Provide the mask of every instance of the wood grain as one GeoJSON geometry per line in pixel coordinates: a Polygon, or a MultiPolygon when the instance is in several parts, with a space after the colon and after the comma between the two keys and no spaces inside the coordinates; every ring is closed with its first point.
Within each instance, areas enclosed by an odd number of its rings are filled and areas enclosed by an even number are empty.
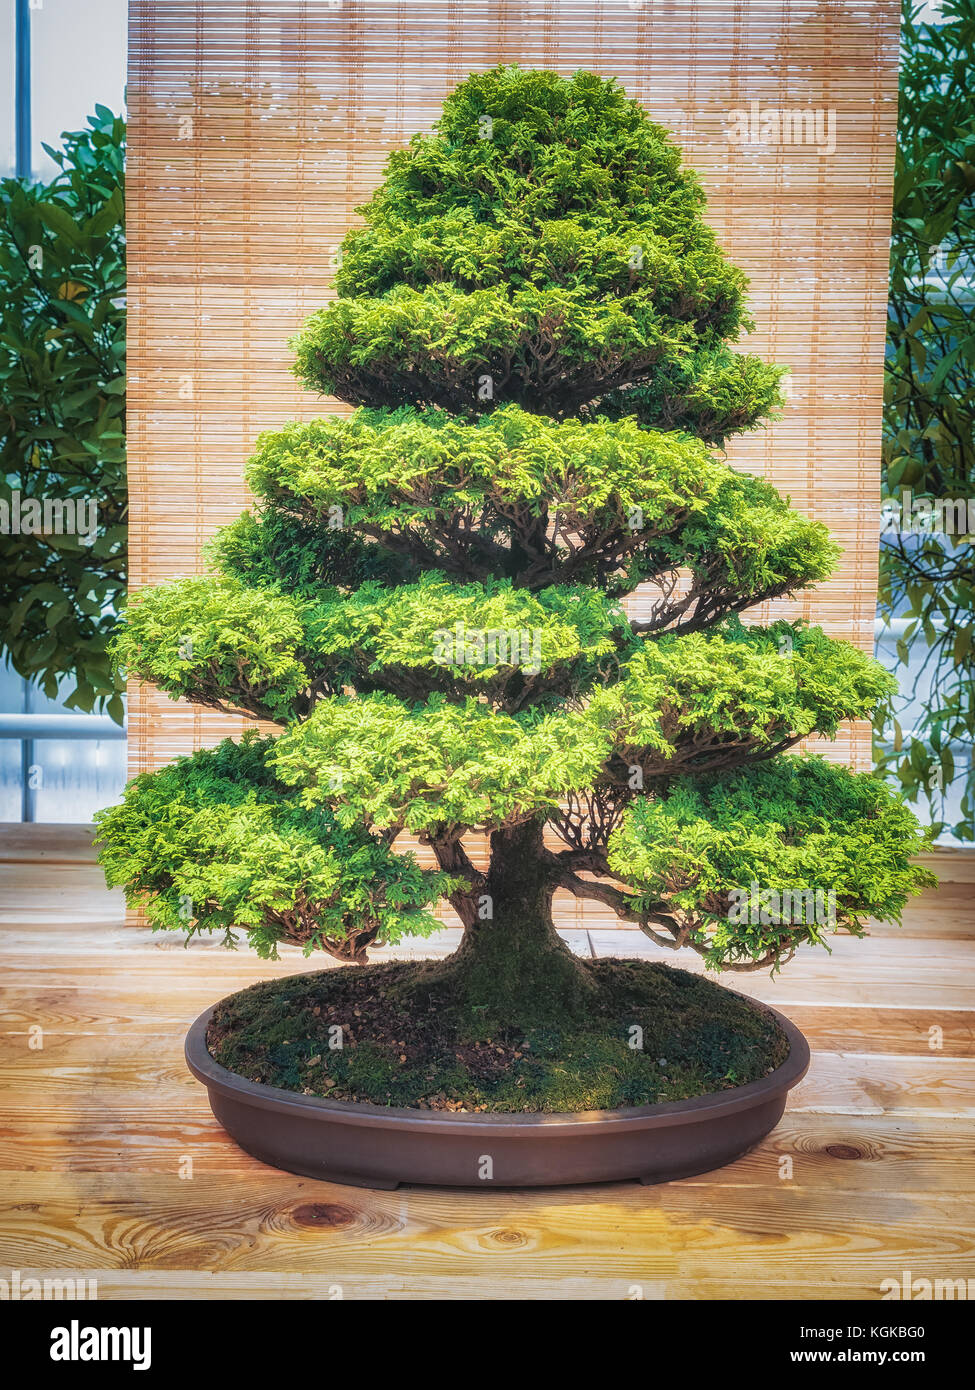
{"type": "MultiPolygon", "coordinates": [[[[99,1298],[616,1300],[641,1294],[647,1299],[876,1299],[886,1277],[972,1277],[975,1240],[975,913],[963,888],[974,857],[961,854],[946,869],[947,924],[932,894],[911,930],[835,940],[833,953],[806,951],[775,983],[756,975],[731,980],[733,987],[786,1009],[811,1040],[813,1063],[780,1125],[757,1150],[716,1173],[650,1189],[631,1184],[537,1192],[452,1192],[415,1188],[384,1195],[280,1174],[242,1153],[219,1127],[181,1059],[187,1023],[218,995],[256,980],[324,966],[291,953],[275,964],[127,926],[77,835],[31,834],[0,827],[0,1174],[0,1270],[96,1278],[99,1298]]],[[[571,945],[587,954],[658,954],[638,932],[578,929],[572,915],[562,928],[571,945]]],[[[453,948],[457,934],[449,930],[421,946],[439,952],[453,948]]]]}

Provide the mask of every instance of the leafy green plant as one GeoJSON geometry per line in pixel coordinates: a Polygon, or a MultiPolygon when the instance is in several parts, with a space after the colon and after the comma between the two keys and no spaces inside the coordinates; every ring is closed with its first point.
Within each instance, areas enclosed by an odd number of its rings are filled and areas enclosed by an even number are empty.
{"type": "Polygon", "coordinates": [[[63,677],[75,681],[65,703],[80,710],[105,709],[120,724],[123,718],[122,683],[108,656],[108,641],[125,593],[126,567],[125,378],[124,121],[100,105],[84,131],[65,133],[62,151],[45,147],[60,168],[50,183],[34,185],[9,177],[0,183],[0,514],[4,523],[0,537],[0,633],[5,657],[21,676],[39,681],[48,697],[55,697],[63,677]]]}
{"type": "Polygon", "coordinates": [[[971,57],[975,43],[974,0],[946,0],[942,24],[919,23],[917,6],[906,4],[902,32],[902,64],[893,216],[883,444],[884,492],[889,521],[881,551],[880,615],[889,621],[906,615],[907,626],[896,646],[898,668],[915,668],[902,705],[878,709],[875,724],[877,769],[894,776],[911,798],[929,803],[935,833],[950,830],[963,841],[975,839],[975,775],[970,750],[975,731],[975,660],[972,619],[975,590],[969,498],[975,498],[975,333],[971,314],[975,292],[975,91],[971,57]],[[960,820],[950,825],[945,822],[945,792],[959,770],[964,774],[960,820]],[[960,501],[960,512],[949,505],[947,537],[935,507],[960,501]],[[957,769],[953,748],[960,744],[969,750],[967,768],[957,769]],[[900,710],[915,699],[909,729],[903,729],[900,710]]]}
{"type": "Polygon", "coordinates": [[[362,930],[377,942],[431,926],[424,909],[445,891],[465,928],[461,947],[449,960],[398,976],[399,1004],[456,1015],[459,1037],[526,1036],[597,1016],[600,973],[570,953],[552,925],[556,889],[605,904],[670,948],[688,947],[725,970],[773,968],[838,925],[860,931],[867,914],[896,919],[909,895],[931,879],[909,859],[925,842],[913,816],[881,779],[789,754],[801,738],[871,714],[894,684],[873,659],[799,622],[746,627],[738,615],[759,602],[808,587],[830,572],[837,552],[824,527],[797,514],[769,484],[730,469],[710,444],[776,413],[780,372],[730,348],[746,326],[743,276],[726,263],[703,219],[703,193],[665,133],[612,81],[503,67],[468,78],[447,100],[439,127],[390,156],[385,181],[344,243],[338,298],[313,318],[294,343],[301,380],[360,406],[352,415],[289,425],[261,437],[247,473],[257,507],[215,538],[208,573],[139,594],[127,609],[114,652],[133,673],[180,697],[278,723],[275,739],[219,748],[138,779],[98,823],[105,871],[160,927],[245,933],[262,952],[288,941],[357,961],[362,930]],[[838,904],[831,923],[734,914],[735,893],[755,882],[802,893],[828,887],[838,904]],[[439,869],[423,875],[394,846],[404,830],[431,846],[439,869]],[[619,601],[639,584],[648,585],[645,617],[630,621],[619,601]],[[471,830],[489,835],[490,862],[477,868],[464,841],[471,830]]]}

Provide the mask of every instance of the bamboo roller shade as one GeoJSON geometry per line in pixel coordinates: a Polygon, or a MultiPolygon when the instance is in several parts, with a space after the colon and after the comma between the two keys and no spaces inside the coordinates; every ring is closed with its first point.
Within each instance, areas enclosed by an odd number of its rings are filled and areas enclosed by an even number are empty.
{"type": "MultiPolygon", "coordinates": [[[[844,549],[840,571],[816,591],[752,611],[752,621],[801,616],[866,649],[872,648],[878,547],[880,422],[897,81],[899,0],[740,0],[736,3],[684,0],[430,0],[422,4],[342,0],[130,0],[128,201],[130,550],[132,590],[199,570],[202,543],[247,505],[242,469],[259,431],[349,407],[308,394],[292,378],[286,340],[329,297],[337,245],[378,181],[386,153],[433,123],[444,95],[471,71],[508,61],[570,73],[580,67],[614,78],[675,136],[707,188],[710,220],[730,258],[749,273],[755,328],[746,349],[792,368],[791,398],[783,421],[729,443],[729,461],[768,478],[804,512],[826,522],[844,549]],[[835,152],[803,144],[728,141],[730,111],[760,109],[834,112],[835,152]]],[[[129,692],[130,775],[247,728],[247,722],[171,701],[151,688],[133,684],[129,692]]],[[[861,769],[871,766],[869,725],[844,729],[826,755],[861,769]]]]}

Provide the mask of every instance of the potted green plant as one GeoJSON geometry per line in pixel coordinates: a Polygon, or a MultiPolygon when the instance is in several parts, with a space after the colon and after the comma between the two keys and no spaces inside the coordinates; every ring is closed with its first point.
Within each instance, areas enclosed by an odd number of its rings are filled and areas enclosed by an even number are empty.
{"type": "Polygon", "coordinates": [[[801,945],[896,914],[927,876],[908,861],[924,840],[912,815],[879,779],[787,751],[803,737],[870,714],[892,682],[867,655],[800,623],[744,626],[740,612],[823,579],[838,553],[823,526],[798,515],[768,483],[728,467],[715,447],[776,411],[781,370],[727,347],[746,329],[744,274],[727,263],[703,218],[704,194],[664,131],[612,81],[503,67],[469,77],[447,98],[437,127],[390,156],[384,181],[343,244],[336,296],[295,341],[298,378],[359,408],[263,435],[247,471],[258,505],[215,537],[208,572],[142,593],[130,604],[115,649],[127,669],[177,697],[279,724],[280,733],[227,742],[135,780],[99,825],[102,865],[158,928],[246,937],[263,958],[287,942],[351,966],[271,980],[224,999],[191,1029],[186,1055],[224,1125],[254,1154],[295,1171],[385,1187],[401,1182],[536,1184],[639,1176],[648,1181],[709,1169],[745,1151],[773,1126],[809,1058],[803,1037],[783,1018],[700,976],[654,961],[580,959],[554,930],[551,902],[559,889],[606,906],[664,947],[696,952],[713,971],[776,969],[801,945]],[[459,949],[445,960],[364,964],[368,948],[435,931],[434,903],[445,896],[464,927],[459,949]],[[431,848],[437,867],[422,867],[397,841],[407,833],[431,848]],[[628,617],[622,601],[642,584],[643,616],[628,617]],[[484,864],[464,838],[474,831],[489,838],[484,864]]]}

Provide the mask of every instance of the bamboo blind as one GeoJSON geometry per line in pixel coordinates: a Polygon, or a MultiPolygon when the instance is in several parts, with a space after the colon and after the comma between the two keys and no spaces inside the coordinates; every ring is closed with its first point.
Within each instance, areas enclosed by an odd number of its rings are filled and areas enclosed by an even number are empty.
{"type": "MultiPolygon", "coordinates": [[[[706,185],[710,220],[730,257],[750,274],[754,331],[746,347],[793,370],[791,400],[783,421],[729,445],[730,462],[767,477],[805,512],[827,523],[845,550],[838,575],[814,592],[752,612],[755,618],[802,616],[868,650],[872,645],[879,525],[879,441],[896,98],[899,0],[621,0],[426,0],[421,4],[366,0],[130,0],[129,143],[129,428],[132,589],[199,570],[201,544],[247,504],[241,469],[260,430],[346,407],[305,393],[290,375],[286,338],[329,297],[337,244],[377,182],[386,153],[434,121],[444,95],[469,72],[505,61],[569,72],[581,67],[616,78],[676,137],[706,185]],[[804,143],[728,140],[731,111],[834,113],[835,151],[804,143]]],[[[152,689],[135,685],[129,692],[130,768],[132,775],[245,728],[245,722],[171,701],[152,689]]],[[[860,768],[870,766],[869,726],[844,730],[827,755],[860,768]]]]}

